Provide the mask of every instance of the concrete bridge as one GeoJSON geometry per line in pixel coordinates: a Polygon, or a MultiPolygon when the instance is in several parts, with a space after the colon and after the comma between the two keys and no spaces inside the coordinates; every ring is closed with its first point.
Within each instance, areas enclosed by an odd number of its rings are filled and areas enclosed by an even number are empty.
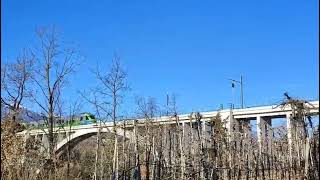
{"type": "MultiPolygon", "coordinates": [[[[288,135],[288,144],[291,145],[291,140],[292,134],[291,127],[292,121],[290,117],[292,116],[292,111],[290,107],[281,108],[274,105],[266,106],[238,109],[207,112],[200,112],[201,118],[201,127],[204,137],[209,137],[211,132],[209,122],[219,113],[224,121],[231,139],[237,138],[234,132],[238,132],[240,131],[245,133],[248,138],[251,134],[249,126],[251,120],[256,120],[257,128],[257,136],[260,149],[264,146],[267,150],[271,146],[272,130],[272,120],[278,118],[285,118],[287,123],[288,135]],[[248,126],[241,126],[244,124],[248,126]]],[[[61,154],[68,143],[71,148],[79,142],[98,133],[99,129],[103,133],[112,133],[113,123],[111,122],[101,124],[83,125],[70,128],[66,127],[53,129],[57,138],[55,150],[56,154],[61,154]]],[[[48,148],[48,141],[47,137],[48,129],[34,129],[32,130],[27,130],[20,133],[21,135],[25,135],[25,138],[35,138],[41,140],[44,150],[48,148]]],[[[133,124],[135,120],[126,120],[125,127],[126,131],[124,131],[123,121],[118,121],[116,131],[119,136],[124,136],[130,139],[132,137],[133,124]]],[[[191,114],[186,114],[178,115],[178,123],[187,130],[192,130],[191,123],[196,124],[195,112],[191,114]]],[[[176,118],[166,116],[154,118],[153,123],[157,125],[165,125],[176,124],[177,122],[176,118]]],[[[310,115],[319,115],[319,101],[313,101],[307,106],[310,106],[310,115]]],[[[146,121],[142,119],[137,119],[137,126],[144,126],[146,121]]]]}

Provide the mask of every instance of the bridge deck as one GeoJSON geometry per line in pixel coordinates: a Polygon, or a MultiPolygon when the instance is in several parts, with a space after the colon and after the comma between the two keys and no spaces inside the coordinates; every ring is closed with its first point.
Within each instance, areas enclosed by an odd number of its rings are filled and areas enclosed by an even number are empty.
{"type": "MultiPolygon", "coordinates": [[[[240,109],[234,109],[232,112],[234,119],[254,119],[259,116],[277,118],[284,118],[289,113],[291,113],[291,108],[287,107],[283,108],[276,105],[267,106],[255,107],[240,109]]],[[[218,111],[204,112],[200,113],[202,116],[202,120],[205,121],[210,120],[210,118],[215,117],[219,112],[223,119],[227,119],[230,114],[230,108],[225,110],[218,111]]],[[[61,128],[54,128],[54,132],[58,133],[62,131],[63,132],[91,129],[99,128],[100,126],[99,121],[97,124],[87,125],[82,125],[73,127],[70,130],[69,127],[61,128]]],[[[172,124],[176,123],[176,119],[172,117],[166,116],[156,117],[152,120],[154,124],[172,124]]],[[[319,101],[312,101],[310,107],[310,114],[315,115],[319,114],[319,101]]],[[[27,131],[21,132],[21,134],[29,133],[30,135],[43,134],[47,133],[49,131],[46,129],[34,129],[27,131]]],[[[190,114],[183,114],[178,116],[179,118],[179,122],[190,122],[190,114]]],[[[134,119],[126,119],[126,128],[132,128],[134,119]]],[[[113,122],[106,122],[101,124],[101,126],[107,128],[113,127],[113,122]]],[[[143,126],[146,120],[142,119],[136,119],[139,123],[137,124],[143,126]]],[[[120,128],[124,121],[118,121],[119,126],[120,128]]],[[[191,121],[195,121],[194,117],[191,121]]]]}

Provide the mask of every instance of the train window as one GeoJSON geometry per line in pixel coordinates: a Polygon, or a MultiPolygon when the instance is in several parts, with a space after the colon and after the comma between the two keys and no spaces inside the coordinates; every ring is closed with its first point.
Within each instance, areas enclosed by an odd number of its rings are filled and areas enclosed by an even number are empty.
{"type": "Polygon", "coordinates": [[[86,116],[86,120],[89,120],[88,116],[86,116]]]}
{"type": "Polygon", "coordinates": [[[82,115],[80,118],[80,121],[84,120],[83,119],[82,115]]]}
{"type": "Polygon", "coordinates": [[[95,119],[95,116],[93,115],[89,115],[91,119],[95,119]]]}

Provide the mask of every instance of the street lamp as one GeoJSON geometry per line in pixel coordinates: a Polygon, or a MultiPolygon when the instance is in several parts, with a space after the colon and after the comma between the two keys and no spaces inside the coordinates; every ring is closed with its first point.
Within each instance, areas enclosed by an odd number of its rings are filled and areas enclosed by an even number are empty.
{"type": "Polygon", "coordinates": [[[240,96],[241,104],[241,108],[244,108],[243,97],[243,85],[242,74],[240,77],[240,81],[235,80],[233,79],[229,79],[232,83],[232,88],[236,87],[235,86],[235,83],[239,83],[240,84],[241,98],[240,96]]]}

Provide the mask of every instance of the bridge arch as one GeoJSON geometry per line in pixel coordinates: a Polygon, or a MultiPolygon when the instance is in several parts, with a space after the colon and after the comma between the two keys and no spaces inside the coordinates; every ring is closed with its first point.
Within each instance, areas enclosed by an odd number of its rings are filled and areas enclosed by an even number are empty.
{"type": "MultiPolygon", "coordinates": [[[[55,154],[59,156],[58,157],[62,155],[66,149],[66,148],[68,144],[70,149],[71,149],[75,147],[78,143],[93,136],[98,134],[99,128],[92,128],[88,129],[83,129],[77,130],[73,133],[68,135],[67,133],[66,137],[59,142],[57,142],[55,149],[55,154]]],[[[113,133],[111,128],[107,127],[109,128],[101,128],[100,131],[102,133],[113,133]]],[[[119,128],[117,128],[117,132],[116,132],[118,136],[123,137],[124,133],[123,129],[119,128]]],[[[130,133],[126,133],[125,138],[131,138],[130,133]]]]}

